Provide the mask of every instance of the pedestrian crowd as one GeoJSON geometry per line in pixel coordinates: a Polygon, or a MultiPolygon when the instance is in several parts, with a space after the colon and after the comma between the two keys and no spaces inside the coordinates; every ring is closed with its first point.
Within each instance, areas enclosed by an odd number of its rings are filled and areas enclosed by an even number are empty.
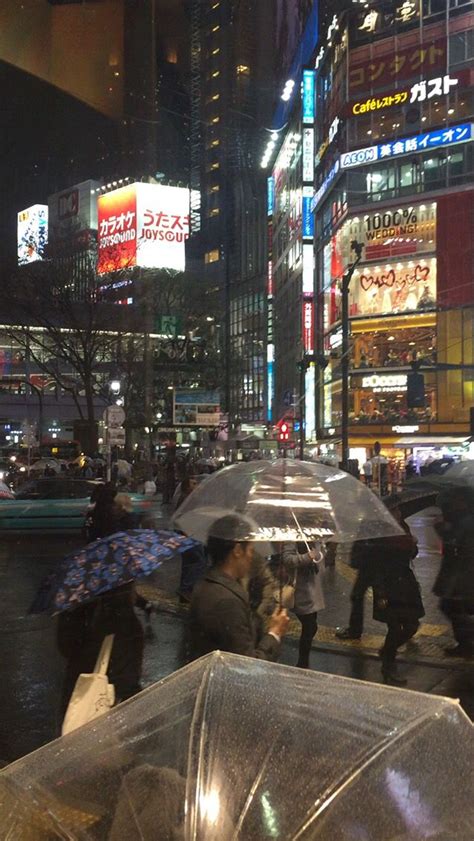
{"type": "MultiPolygon", "coordinates": [[[[180,600],[189,603],[188,659],[194,659],[217,649],[260,659],[277,660],[293,612],[300,626],[296,667],[308,670],[312,645],[318,629],[318,615],[325,608],[324,577],[330,546],[317,540],[262,546],[250,538],[249,522],[244,515],[236,513],[218,517],[210,529],[206,546],[199,544],[183,553],[179,589],[180,600]]],[[[387,626],[385,641],[380,652],[383,681],[396,686],[406,683],[396,669],[396,653],[415,636],[424,613],[421,591],[412,566],[418,552],[417,543],[403,517],[401,496],[393,495],[385,502],[401,527],[401,534],[383,538],[361,537],[352,544],[350,563],[357,573],[351,596],[349,626],[336,630],[336,636],[344,640],[360,640],[364,626],[364,599],[369,588],[373,593],[373,618],[387,626]]],[[[142,609],[148,617],[154,606],[138,595],[133,582],[115,588],[86,605],[62,614],[58,624],[58,645],[67,662],[63,704],[65,710],[79,674],[92,671],[103,638],[110,633],[115,635],[109,674],[119,700],[127,699],[140,690],[145,635],[135,609],[142,609]]],[[[474,492],[463,488],[440,495],[441,519],[436,528],[443,542],[442,563],[433,591],[440,597],[440,607],[452,624],[456,645],[448,654],[471,656],[474,652],[474,492]]],[[[132,511],[128,494],[110,482],[95,488],[89,526],[89,540],[100,539],[144,524],[132,511]]],[[[185,477],[174,493],[174,506],[177,511],[197,485],[198,477],[185,477]]]]}

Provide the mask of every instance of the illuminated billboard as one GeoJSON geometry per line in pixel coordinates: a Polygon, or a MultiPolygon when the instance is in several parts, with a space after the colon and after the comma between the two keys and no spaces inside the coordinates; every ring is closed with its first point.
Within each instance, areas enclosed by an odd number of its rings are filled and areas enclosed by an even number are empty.
{"type": "Polygon", "coordinates": [[[436,258],[425,258],[420,256],[419,260],[405,260],[384,265],[370,265],[355,271],[350,290],[350,316],[354,317],[430,310],[436,307],[436,258]]]}
{"type": "Polygon", "coordinates": [[[152,268],[164,268],[183,272],[185,266],[185,243],[189,235],[189,190],[185,188],[141,183],[135,183],[98,197],[98,273],[102,274],[133,267],[152,268]]]}
{"type": "Polygon", "coordinates": [[[48,198],[49,217],[49,246],[52,253],[58,254],[66,249],[69,251],[89,245],[90,232],[97,232],[97,191],[100,186],[99,182],[88,180],[54,194],[48,198]]]}
{"type": "Polygon", "coordinates": [[[46,249],[48,242],[48,206],[37,204],[18,213],[17,226],[18,264],[23,265],[44,259],[46,255],[46,249]]]}
{"type": "Polygon", "coordinates": [[[174,425],[187,426],[218,426],[221,418],[220,397],[219,391],[207,391],[199,389],[175,389],[173,403],[173,419],[174,425]]]}

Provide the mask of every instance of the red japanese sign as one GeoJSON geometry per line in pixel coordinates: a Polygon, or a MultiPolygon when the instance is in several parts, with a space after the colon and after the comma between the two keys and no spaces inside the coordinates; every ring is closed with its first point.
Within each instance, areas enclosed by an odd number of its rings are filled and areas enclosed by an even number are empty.
{"type": "Polygon", "coordinates": [[[137,199],[135,185],[130,185],[98,197],[98,240],[99,254],[97,271],[102,274],[136,266],[136,237],[137,199]]]}
{"type": "Polygon", "coordinates": [[[391,51],[368,60],[366,58],[359,63],[351,62],[349,70],[349,87],[350,95],[354,96],[361,93],[365,94],[396,81],[407,80],[420,75],[431,77],[434,71],[440,71],[446,68],[447,51],[445,38],[440,38],[430,43],[414,45],[393,51],[393,41],[390,42],[391,51]]]}

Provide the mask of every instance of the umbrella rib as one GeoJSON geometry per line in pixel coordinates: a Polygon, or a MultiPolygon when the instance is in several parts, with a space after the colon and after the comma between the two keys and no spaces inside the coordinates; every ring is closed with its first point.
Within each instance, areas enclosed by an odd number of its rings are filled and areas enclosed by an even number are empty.
{"type": "MultiPolygon", "coordinates": [[[[320,796],[316,802],[314,811],[291,839],[291,841],[298,841],[309,828],[348,787],[363,773],[388,749],[414,729],[421,727],[432,720],[430,713],[424,713],[417,716],[408,724],[402,727],[395,737],[389,734],[369,752],[365,756],[362,762],[356,767],[351,768],[340,780],[332,785],[327,793],[320,796]]],[[[407,691],[394,688],[394,692],[407,691]]]]}
{"type": "Polygon", "coordinates": [[[207,704],[208,689],[213,669],[213,661],[207,665],[197,693],[190,729],[190,735],[188,753],[188,767],[186,791],[186,819],[189,831],[189,839],[195,839],[197,835],[197,825],[200,789],[204,763],[203,749],[207,733],[204,715],[207,704]],[[194,808],[188,808],[190,798],[192,757],[195,740],[195,731],[200,726],[199,739],[198,763],[194,791],[194,808]]]}
{"type": "Polygon", "coordinates": [[[254,798],[255,793],[266,770],[271,755],[272,755],[275,746],[271,744],[268,749],[259,772],[256,777],[251,787],[242,810],[236,827],[232,837],[231,841],[236,841],[239,837],[242,826],[249,809],[254,798]]]}

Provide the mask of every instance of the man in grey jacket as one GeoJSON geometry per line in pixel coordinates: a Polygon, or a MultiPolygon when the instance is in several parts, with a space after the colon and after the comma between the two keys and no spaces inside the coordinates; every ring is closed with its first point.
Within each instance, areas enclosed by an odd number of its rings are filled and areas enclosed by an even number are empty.
{"type": "Polygon", "coordinates": [[[190,614],[190,640],[193,659],[217,649],[266,660],[276,660],[280,650],[281,640],[287,630],[289,619],[286,610],[276,610],[270,618],[268,632],[258,639],[247,592],[240,582],[248,576],[252,568],[253,545],[249,540],[249,523],[238,514],[221,517],[213,526],[207,544],[207,549],[213,565],[202,581],[196,586],[192,596],[190,614]]]}

